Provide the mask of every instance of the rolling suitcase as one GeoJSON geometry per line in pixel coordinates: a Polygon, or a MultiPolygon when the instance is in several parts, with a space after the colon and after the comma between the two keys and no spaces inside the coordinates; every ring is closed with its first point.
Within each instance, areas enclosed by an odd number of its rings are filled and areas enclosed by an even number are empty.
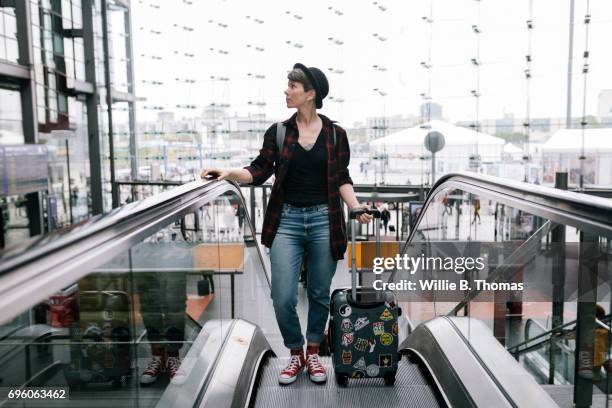
{"type": "MultiPolygon", "coordinates": [[[[398,316],[401,312],[392,291],[378,291],[372,288],[357,288],[355,218],[366,211],[360,209],[350,212],[349,217],[352,223],[351,285],[351,289],[337,289],[331,294],[329,335],[329,339],[337,384],[346,387],[349,378],[384,378],[386,385],[394,385],[398,364],[398,316]]],[[[374,215],[376,236],[376,257],[380,256],[380,211],[371,209],[370,213],[374,215]]]]}
{"type": "Polygon", "coordinates": [[[78,285],[86,289],[96,290],[79,290],[78,295],[78,310],[79,318],[70,327],[71,344],[70,349],[70,363],[64,369],[64,375],[70,388],[77,389],[92,383],[110,383],[116,387],[126,386],[132,374],[131,298],[127,290],[127,282],[124,276],[113,277],[109,274],[105,276],[91,276],[82,280],[78,285]]]}

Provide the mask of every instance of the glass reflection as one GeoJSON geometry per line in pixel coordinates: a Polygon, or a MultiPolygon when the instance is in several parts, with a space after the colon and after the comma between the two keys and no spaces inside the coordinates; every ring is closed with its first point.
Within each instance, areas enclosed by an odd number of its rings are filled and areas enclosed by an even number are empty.
{"type": "MultiPolygon", "coordinates": [[[[466,245],[477,251],[473,254],[486,258],[486,268],[480,271],[468,270],[461,277],[470,281],[471,290],[451,299],[442,293],[419,293],[420,298],[406,299],[402,306],[414,325],[440,315],[468,316],[471,325],[481,322],[488,326],[491,332],[540,384],[570,386],[578,404],[594,405],[604,401],[609,389],[608,381],[612,366],[610,362],[610,315],[612,264],[610,260],[611,238],[549,220],[521,208],[497,201],[493,196],[475,194],[451,187],[438,192],[430,201],[415,229],[412,245],[407,247],[407,254],[431,256],[441,253],[447,244],[466,245]],[[523,291],[508,291],[476,289],[473,284],[477,278],[492,283],[506,282],[523,283],[523,291]]],[[[424,271],[425,279],[444,279],[443,271],[424,271]]],[[[477,345],[477,339],[470,338],[468,330],[467,340],[477,345]]]]}

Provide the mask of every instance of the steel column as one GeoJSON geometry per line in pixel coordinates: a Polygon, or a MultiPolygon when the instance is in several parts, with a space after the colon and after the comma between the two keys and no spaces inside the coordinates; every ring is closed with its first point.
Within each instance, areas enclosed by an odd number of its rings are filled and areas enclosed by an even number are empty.
{"type": "Polygon", "coordinates": [[[578,286],[576,337],[575,364],[574,373],[574,403],[576,408],[590,407],[593,401],[594,379],[594,355],[596,351],[594,347],[595,339],[595,308],[597,297],[598,265],[597,236],[580,231],[580,248],[577,274],[578,286]]]}
{"type": "MultiPolygon", "coordinates": [[[[17,28],[18,56],[18,63],[23,66],[28,67],[30,72],[29,79],[20,82],[20,91],[22,122],[25,144],[34,144],[38,143],[38,126],[36,106],[36,93],[34,65],[32,41],[30,5],[30,1],[15,1],[15,11],[17,28]]],[[[31,237],[43,233],[43,216],[42,201],[40,192],[25,194],[26,202],[26,210],[28,221],[28,228],[31,237]]]]}
{"type": "Polygon", "coordinates": [[[82,13],[83,35],[86,81],[94,85],[93,93],[86,95],[89,157],[90,167],[90,184],[92,203],[92,215],[102,214],[104,210],[103,205],[101,158],[99,127],[98,97],[99,98],[96,76],[96,65],[95,42],[93,18],[93,9],[95,0],[82,0],[82,13]]]}
{"type": "MultiPolygon", "coordinates": [[[[128,93],[135,96],[135,89],[133,65],[132,33],[131,18],[131,9],[127,7],[124,17],[124,27],[127,67],[127,81],[128,93]]],[[[135,102],[128,102],[129,120],[129,144],[130,156],[131,178],[133,180],[138,180],[138,149],[136,127],[136,109],[135,102]]]]}
{"type": "Polygon", "coordinates": [[[110,166],[110,176],[112,203],[112,208],[117,208],[119,205],[119,199],[117,186],[115,183],[115,160],[114,143],[113,120],[112,110],[113,102],[113,96],[110,71],[109,50],[108,27],[108,11],[107,0],[100,0],[101,7],[102,31],[103,54],[104,68],[104,76],[106,91],[106,97],[108,128],[109,158],[110,166]]]}

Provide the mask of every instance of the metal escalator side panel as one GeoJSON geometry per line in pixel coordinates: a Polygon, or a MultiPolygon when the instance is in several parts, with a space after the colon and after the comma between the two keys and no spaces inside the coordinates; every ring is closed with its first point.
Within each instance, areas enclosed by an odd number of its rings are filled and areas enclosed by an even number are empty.
{"type": "Polygon", "coordinates": [[[418,326],[401,347],[416,351],[425,359],[441,385],[445,394],[453,406],[504,406],[521,407],[525,406],[556,407],[556,403],[549,396],[494,338],[484,323],[475,319],[460,317],[438,317],[418,326]]]}
{"type": "Polygon", "coordinates": [[[181,365],[181,369],[185,371],[186,381],[182,384],[174,384],[170,382],[156,405],[158,407],[184,407],[193,406],[201,390],[206,387],[214,373],[215,366],[224,345],[232,329],[234,323],[230,320],[209,320],[204,325],[191,347],[185,356],[181,365]]]}
{"type": "Polygon", "coordinates": [[[461,345],[460,339],[450,326],[435,319],[418,326],[400,346],[400,350],[407,349],[421,356],[441,387],[440,391],[450,403],[451,406],[462,407],[494,406],[499,407],[511,407],[502,394],[493,390],[493,384],[482,384],[477,378],[488,379],[482,371],[480,366],[471,360],[462,359],[458,354],[468,352],[461,345]],[[478,390],[489,390],[488,394],[482,395],[478,390]]]}
{"type": "MultiPolygon", "coordinates": [[[[225,407],[242,408],[248,406],[252,399],[257,372],[265,354],[271,352],[271,348],[259,327],[247,321],[240,319],[235,319],[231,328],[216,359],[215,364],[208,381],[201,389],[196,392],[198,396],[193,407],[225,407]]],[[[160,402],[159,406],[165,406],[160,402]]],[[[181,405],[170,405],[178,407],[181,405]]]]}
{"type": "Polygon", "coordinates": [[[465,341],[486,369],[503,388],[508,397],[519,406],[555,407],[556,403],[551,398],[535,381],[531,375],[527,372],[523,368],[492,335],[490,329],[481,321],[473,318],[455,317],[444,317],[447,321],[451,322],[460,333],[465,341]]]}
{"type": "Polygon", "coordinates": [[[415,364],[420,368],[421,375],[423,376],[430,385],[440,404],[447,407],[452,407],[451,402],[445,392],[444,388],[439,379],[435,376],[434,371],[424,356],[414,349],[404,349],[400,350],[400,354],[407,354],[409,360],[413,362],[417,360],[415,364]]]}

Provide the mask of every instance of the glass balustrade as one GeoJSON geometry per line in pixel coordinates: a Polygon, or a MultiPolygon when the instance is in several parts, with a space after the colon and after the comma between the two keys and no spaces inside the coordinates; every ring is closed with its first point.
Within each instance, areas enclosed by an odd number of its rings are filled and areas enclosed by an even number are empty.
{"type": "MultiPolygon", "coordinates": [[[[270,318],[271,303],[265,268],[241,199],[234,190],[209,199],[203,198],[201,203],[185,212],[159,219],[136,239],[128,233],[110,234],[107,239],[124,241],[120,250],[109,251],[103,244],[100,251],[92,250],[85,254],[76,251],[74,257],[87,259],[79,269],[57,277],[67,282],[57,291],[50,285],[48,290],[23,299],[19,313],[3,316],[0,328],[0,356],[1,388],[34,387],[61,387],[68,392],[69,400],[46,400],[44,406],[82,406],[110,402],[117,406],[135,407],[164,406],[170,401],[193,405],[224,341],[232,318],[243,318],[259,324],[271,339],[279,338],[274,320],[270,318]]],[[[42,406],[34,400],[21,400],[19,407],[42,406]]],[[[46,246],[70,237],[65,235],[47,239],[46,246]]],[[[92,240],[110,232],[106,230],[87,239],[92,240]]]]}

